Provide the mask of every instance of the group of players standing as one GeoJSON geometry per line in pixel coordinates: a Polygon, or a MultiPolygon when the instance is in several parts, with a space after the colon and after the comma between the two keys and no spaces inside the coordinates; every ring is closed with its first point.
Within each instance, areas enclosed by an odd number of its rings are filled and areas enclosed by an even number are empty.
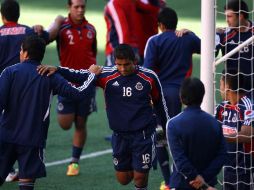
{"type": "MultiPolygon", "coordinates": [[[[165,6],[165,2],[157,0],[140,1],[110,0],[105,7],[105,18],[107,25],[106,64],[113,67],[104,67],[96,66],[97,42],[95,28],[84,17],[87,0],[68,0],[69,14],[67,18],[58,17],[46,33],[39,25],[32,29],[26,26],[18,24],[19,12],[19,4],[13,0],[5,0],[1,5],[1,12],[4,25],[0,28],[1,56],[0,65],[2,73],[0,80],[0,110],[2,114],[0,126],[0,180],[2,184],[17,159],[19,166],[19,189],[24,190],[33,190],[36,178],[45,176],[45,167],[41,159],[45,145],[49,121],[50,97],[54,94],[59,94],[57,107],[59,124],[64,129],[69,129],[74,121],[75,129],[73,140],[72,159],[67,171],[68,176],[79,174],[79,159],[86,140],[86,125],[88,115],[96,110],[95,101],[95,85],[99,86],[104,89],[107,114],[110,128],[114,131],[111,140],[113,151],[113,160],[117,178],[120,183],[125,185],[134,180],[135,189],[144,190],[148,189],[148,173],[154,162],[155,151],[165,180],[164,190],[171,188],[180,189],[211,189],[216,183],[215,179],[223,164],[227,164],[232,167],[236,167],[236,162],[226,163],[226,147],[220,126],[215,119],[200,111],[200,106],[204,93],[204,87],[198,79],[183,79],[187,76],[191,76],[191,65],[192,53],[200,53],[200,40],[192,31],[186,30],[176,33],[178,19],[175,11],[165,6]],[[41,62],[44,55],[46,43],[57,40],[57,45],[61,67],[41,66],[41,62]],[[155,126],[160,125],[166,133],[166,122],[169,118],[167,130],[167,135],[174,166],[172,175],[170,178],[169,159],[166,145],[155,141],[155,126]],[[142,17],[147,17],[151,22],[150,29],[140,21],[142,17]],[[188,106],[183,113],[174,117],[181,112],[182,103],[188,106]],[[200,151],[192,151],[196,144],[200,146],[200,151]],[[77,86],[69,86],[66,79],[77,86]],[[31,165],[26,165],[30,159],[34,160],[31,165]],[[156,35],[158,31],[157,25],[163,33],[156,35]],[[29,36],[36,32],[43,40],[35,35],[29,36]],[[31,107],[27,108],[28,102],[31,107]]],[[[222,104],[216,117],[223,123],[223,132],[231,132],[224,135],[232,142],[232,136],[238,146],[251,142],[252,112],[252,105],[246,93],[236,92],[236,99],[241,93],[241,98],[234,102],[234,94],[228,94],[224,97],[227,102],[222,104]],[[237,119],[239,124],[232,126],[229,119],[237,119]],[[234,111],[239,118],[228,118],[230,113],[234,111]],[[237,133],[248,136],[241,141],[237,133]],[[245,102],[244,106],[238,104],[240,100],[245,102]]],[[[225,183],[224,189],[230,188],[251,189],[251,169],[240,176],[239,172],[224,170],[231,182],[225,183]]],[[[238,0],[234,0],[232,4],[238,6],[238,10],[228,4],[225,8],[226,17],[231,12],[236,19],[243,19],[242,23],[235,23],[231,27],[247,24],[244,31],[252,34],[252,22],[243,22],[248,19],[242,12],[234,13],[243,7],[238,0]]],[[[229,89],[234,90],[236,79],[226,74],[235,75],[235,70],[231,72],[231,68],[225,71],[225,76],[220,80],[224,90],[229,89]]],[[[219,34],[222,40],[227,46],[234,45],[225,41],[235,38],[239,42],[238,28],[233,28],[231,33],[223,32],[219,34]]],[[[249,163],[243,167],[248,168],[253,157],[250,156],[242,158],[249,163]]],[[[222,45],[223,54],[229,50],[222,45]]],[[[245,74],[249,74],[249,69],[241,70],[245,74]]],[[[234,156],[230,159],[239,161],[237,152],[237,160],[234,156]]],[[[231,65],[229,60],[226,66],[231,65]]]]}

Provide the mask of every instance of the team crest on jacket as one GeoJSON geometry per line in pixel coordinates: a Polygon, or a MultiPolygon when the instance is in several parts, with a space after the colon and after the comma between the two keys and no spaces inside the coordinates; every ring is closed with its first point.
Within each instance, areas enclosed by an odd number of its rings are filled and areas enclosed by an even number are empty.
{"type": "Polygon", "coordinates": [[[87,37],[88,39],[92,39],[93,37],[93,35],[91,31],[88,31],[87,33],[87,37]]]}
{"type": "Polygon", "coordinates": [[[143,90],[143,86],[142,83],[138,82],[135,87],[137,90],[143,90]]]}

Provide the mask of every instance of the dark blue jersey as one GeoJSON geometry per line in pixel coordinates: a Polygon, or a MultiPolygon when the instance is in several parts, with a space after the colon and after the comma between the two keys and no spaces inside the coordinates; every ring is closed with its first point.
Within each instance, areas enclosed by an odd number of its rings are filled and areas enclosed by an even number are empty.
{"type": "MultiPolygon", "coordinates": [[[[4,25],[0,27],[0,73],[7,67],[15,64],[20,62],[19,58],[19,54],[23,40],[26,36],[34,34],[34,30],[31,28],[27,26],[15,23],[10,22],[10,23],[4,25]]],[[[49,36],[47,32],[43,32],[42,38],[48,41],[49,36]]]]}
{"type": "Polygon", "coordinates": [[[146,45],[144,61],[144,67],[154,70],[157,73],[163,87],[170,85],[175,85],[180,86],[180,85],[187,74],[192,65],[192,53],[200,53],[201,41],[194,33],[190,33],[186,34],[181,37],[177,37],[174,31],[169,30],[163,33],[150,37],[146,45]]]}
{"type": "MultiPolygon", "coordinates": [[[[136,71],[132,74],[127,76],[123,76],[120,74],[116,67],[104,67],[102,73],[97,78],[97,85],[103,88],[105,97],[107,115],[110,128],[116,132],[122,133],[140,131],[150,127],[154,128],[157,124],[154,115],[154,107],[156,112],[162,119],[162,125],[164,128],[168,117],[167,110],[160,83],[156,74],[152,71],[139,66],[136,67],[136,71]]],[[[72,82],[81,83],[86,77],[85,70],[76,71],[71,69],[69,70],[65,68],[59,68],[58,72],[68,80],[72,82]]]]}
{"type": "Polygon", "coordinates": [[[50,103],[53,94],[59,94],[59,95],[73,98],[80,99],[87,95],[87,91],[94,85],[88,85],[94,81],[95,75],[93,74],[89,74],[87,79],[82,86],[78,88],[70,86],[67,81],[57,74],[49,77],[39,75],[36,69],[39,63],[32,61],[27,61],[6,68],[2,73],[0,79],[0,112],[3,113],[0,125],[0,141],[34,147],[44,147],[46,140],[48,127],[49,123],[50,103]]]}
{"type": "Polygon", "coordinates": [[[206,182],[212,185],[216,184],[216,177],[223,165],[226,158],[226,145],[220,124],[217,120],[207,113],[201,110],[199,106],[189,106],[181,113],[170,120],[167,125],[167,137],[174,164],[173,171],[170,180],[170,187],[178,189],[192,189],[189,183],[192,179],[193,181],[197,175],[202,175],[206,182]]]}
{"type": "MultiPolygon", "coordinates": [[[[224,135],[229,135],[234,134],[240,131],[243,125],[247,126],[252,127],[254,123],[253,122],[254,117],[253,110],[253,106],[252,101],[247,97],[245,96],[240,99],[239,103],[235,105],[230,104],[230,102],[226,101],[223,102],[217,106],[216,111],[215,117],[222,123],[222,126],[224,135]]],[[[229,158],[227,164],[226,162],[226,166],[233,166],[232,171],[237,166],[244,168],[246,168],[250,167],[249,163],[247,162],[249,155],[245,154],[248,150],[245,151],[244,147],[246,143],[245,144],[241,143],[227,143],[227,147],[229,158]]]]}
{"type": "MultiPolygon", "coordinates": [[[[217,53],[216,51],[217,55],[220,49],[221,50],[223,55],[227,54],[229,52],[248,39],[253,36],[254,29],[252,24],[249,20],[250,26],[247,32],[240,32],[236,29],[227,29],[224,33],[218,34],[215,36],[217,37],[216,42],[216,47],[217,53]]],[[[253,74],[254,72],[254,65],[253,58],[254,52],[253,43],[251,43],[247,46],[246,46],[236,53],[229,58],[227,60],[225,66],[227,69],[232,68],[236,69],[240,72],[244,73],[245,74],[253,74]]],[[[246,83],[248,83],[245,88],[250,91],[251,85],[251,76],[246,76],[246,83]]],[[[253,82],[253,77],[252,80],[253,82]]]]}

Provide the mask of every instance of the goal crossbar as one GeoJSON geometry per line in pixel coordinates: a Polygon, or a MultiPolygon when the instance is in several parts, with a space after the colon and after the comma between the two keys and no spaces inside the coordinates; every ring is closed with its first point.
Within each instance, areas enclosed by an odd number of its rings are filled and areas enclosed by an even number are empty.
{"type": "Polygon", "coordinates": [[[254,41],[254,36],[251,37],[245,41],[241,44],[240,44],[232,50],[220,58],[214,63],[215,65],[216,66],[225,61],[233,55],[238,52],[243,48],[248,45],[254,41]]]}

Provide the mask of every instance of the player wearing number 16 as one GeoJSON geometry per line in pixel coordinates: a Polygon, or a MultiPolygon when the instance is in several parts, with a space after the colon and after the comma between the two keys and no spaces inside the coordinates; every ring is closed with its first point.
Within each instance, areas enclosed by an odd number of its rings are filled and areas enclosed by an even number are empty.
{"type": "MultiPolygon", "coordinates": [[[[100,73],[97,77],[97,85],[104,89],[107,115],[110,127],[113,131],[112,140],[113,156],[113,160],[116,172],[117,179],[121,184],[125,185],[129,183],[134,179],[135,188],[141,190],[146,190],[148,182],[148,175],[155,153],[154,136],[156,124],[157,125],[154,111],[159,112],[158,115],[162,116],[162,125],[165,127],[168,117],[165,102],[160,83],[156,74],[151,70],[135,65],[135,56],[134,52],[130,46],[125,44],[121,44],[114,50],[115,66],[113,67],[105,67],[101,70],[99,66],[94,65],[89,68],[90,72],[100,73]]],[[[81,83],[87,78],[86,74],[81,70],[79,71],[75,71],[64,68],[57,68],[57,72],[61,74],[66,79],[72,82],[81,83]]],[[[56,70],[56,66],[52,69],[48,68],[49,72],[56,70]]],[[[42,71],[38,71],[42,73],[48,70],[47,68],[42,71]]]]}

